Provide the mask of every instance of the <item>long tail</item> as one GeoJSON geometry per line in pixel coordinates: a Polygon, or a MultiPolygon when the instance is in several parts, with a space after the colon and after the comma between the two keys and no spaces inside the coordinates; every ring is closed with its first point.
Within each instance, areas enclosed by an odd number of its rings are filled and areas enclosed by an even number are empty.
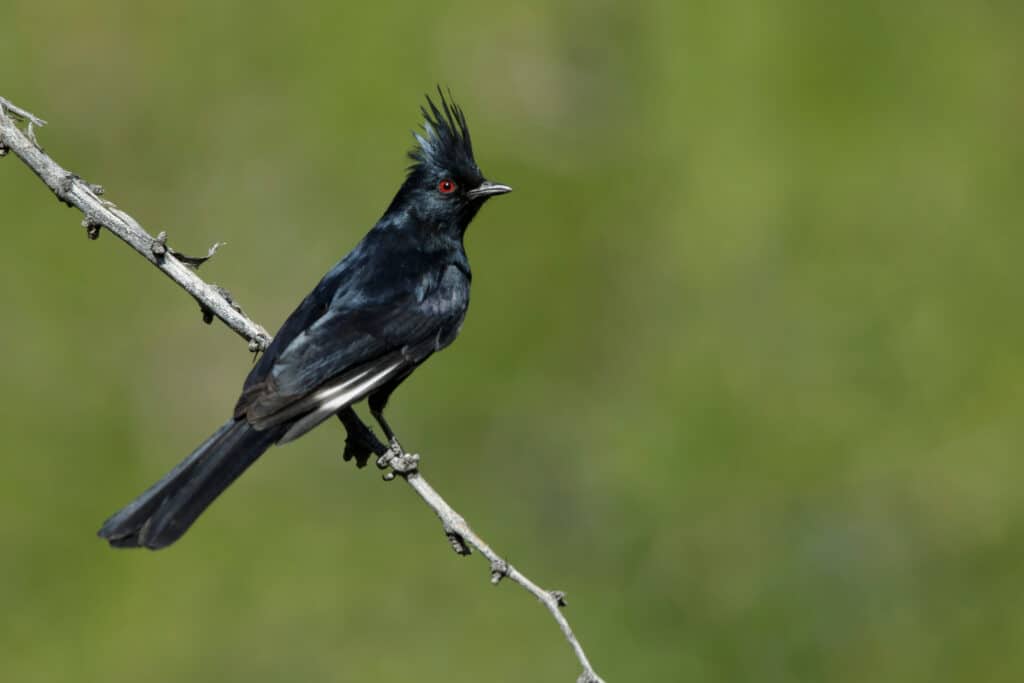
{"type": "Polygon", "coordinates": [[[278,427],[259,432],[243,419],[228,421],[177,466],[133,501],[106,521],[98,533],[114,547],[146,547],[154,550],[168,546],[180,538],[207,507],[281,436],[282,430],[278,427]]]}

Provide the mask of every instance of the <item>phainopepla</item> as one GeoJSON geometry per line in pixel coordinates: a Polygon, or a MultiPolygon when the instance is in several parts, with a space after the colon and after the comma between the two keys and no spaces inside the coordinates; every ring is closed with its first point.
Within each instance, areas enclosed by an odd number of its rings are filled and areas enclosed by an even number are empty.
{"type": "Polygon", "coordinates": [[[98,534],[116,547],[163,548],[180,538],[212,501],[273,444],[287,443],[337,414],[347,430],[345,456],[363,467],[371,454],[402,453],[401,447],[382,413],[391,393],[423,361],[455,340],[467,312],[471,275],[462,239],[467,227],[487,198],[511,191],[508,186],[486,181],[475,160],[464,112],[439,90],[440,108],[427,96],[422,132],[413,133],[417,144],[409,154],[414,163],[384,215],[351,252],[334,266],[291,314],[246,379],[232,417],[171,472],[106,521],[98,534]],[[390,442],[387,448],[360,419],[351,406],[364,398],[390,442]]]}

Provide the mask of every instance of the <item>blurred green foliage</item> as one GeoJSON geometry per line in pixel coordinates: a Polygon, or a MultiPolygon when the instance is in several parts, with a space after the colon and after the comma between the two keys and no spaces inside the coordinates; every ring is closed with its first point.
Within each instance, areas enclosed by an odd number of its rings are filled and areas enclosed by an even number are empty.
{"type": "MultiPolygon", "coordinates": [[[[1024,675],[1024,497],[1020,496],[1024,355],[1021,299],[1024,5],[1009,2],[543,3],[45,3],[8,0],[0,49],[0,94],[52,122],[40,135],[48,151],[186,253],[228,242],[202,275],[229,288],[253,317],[273,330],[326,269],[374,223],[399,183],[423,91],[447,83],[468,113],[482,169],[517,190],[485,208],[466,239],[475,273],[472,309],[459,342],[416,373],[392,401],[391,416],[408,444],[423,452],[429,478],[486,538],[542,584],[569,591],[569,614],[598,669],[609,681],[1019,681],[1024,675]]],[[[226,417],[251,361],[242,342],[218,324],[206,329],[188,298],[108,234],[88,243],[78,221],[15,158],[0,161],[3,467],[0,489],[0,677],[9,681],[571,681],[578,668],[547,614],[514,586],[489,587],[485,563],[453,557],[429,511],[404,487],[342,463],[341,426],[329,425],[263,459],[178,545],[163,553],[113,552],[92,535],[102,520],[177,462],[226,417]]]]}

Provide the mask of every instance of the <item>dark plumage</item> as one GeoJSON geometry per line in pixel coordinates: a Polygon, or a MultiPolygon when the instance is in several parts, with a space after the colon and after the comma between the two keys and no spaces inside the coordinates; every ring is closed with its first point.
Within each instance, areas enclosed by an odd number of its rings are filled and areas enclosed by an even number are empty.
{"type": "Polygon", "coordinates": [[[415,163],[384,215],[355,248],[325,275],[287,320],[247,378],[231,419],[162,479],[107,521],[98,533],[116,547],[162,548],[179,539],[209,504],[271,445],[291,441],[336,414],[347,429],[345,456],[363,467],[371,453],[384,454],[387,449],[355,413],[351,405],[365,398],[395,452],[402,450],[382,413],[390,394],[423,361],[455,340],[468,309],[471,274],[463,243],[465,229],[487,198],[510,191],[507,186],[486,182],[474,159],[469,132],[463,112],[440,93],[440,108],[428,96],[422,132],[415,134],[417,145],[409,154],[415,163]]]}

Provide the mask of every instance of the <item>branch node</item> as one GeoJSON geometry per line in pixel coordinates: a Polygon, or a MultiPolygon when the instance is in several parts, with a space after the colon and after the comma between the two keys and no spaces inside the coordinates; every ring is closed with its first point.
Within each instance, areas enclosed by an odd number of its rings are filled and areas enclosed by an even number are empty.
{"type": "Polygon", "coordinates": [[[559,607],[567,607],[566,593],[562,591],[557,590],[548,591],[549,594],[559,607]]]}
{"type": "MultiPolygon", "coordinates": [[[[82,185],[97,198],[105,192],[105,190],[102,185],[91,183],[87,181],[77,174],[70,172],[66,172],[58,182],[58,187],[54,191],[60,200],[69,207],[75,207],[70,195],[76,181],[80,181],[82,185]]],[[[110,204],[111,208],[114,205],[110,204]]]]}
{"type": "Polygon", "coordinates": [[[378,458],[377,463],[378,468],[383,469],[390,468],[391,471],[386,472],[383,476],[383,480],[389,482],[395,479],[396,474],[406,477],[417,472],[420,458],[419,454],[401,453],[396,453],[394,448],[390,448],[378,458]]]}
{"type": "Polygon", "coordinates": [[[70,194],[76,180],[81,178],[77,175],[68,171],[58,182],[58,186],[55,190],[55,193],[62,203],[69,207],[75,206],[70,199],[70,194]]]}
{"type": "MultiPolygon", "coordinates": [[[[206,256],[199,257],[193,256],[188,256],[182,253],[168,247],[172,255],[186,265],[191,267],[196,270],[204,263],[213,257],[219,248],[227,243],[221,242],[216,242],[210,247],[206,256]]],[[[241,311],[241,309],[235,306],[236,310],[241,311]]]]}
{"type": "Polygon", "coordinates": [[[393,471],[404,476],[414,473],[418,470],[418,466],[420,458],[418,454],[403,453],[392,458],[389,464],[393,471]]]}
{"type": "Polygon", "coordinates": [[[583,671],[577,680],[577,683],[602,683],[600,677],[599,679],[596,675],[589,671],[583,671]]]}
{"type": "MultiPolygon", "coordinates": [[[[229,291],[221,286],[211,283],[210,287],[218,293],[231,307],[240,312],[242,311],[234,302],[229,291]]],[[[208,325],[211,324],[215,316],[213,310],[200,302],[200,306],[203,322],[208,325]]],[[[250,340],[250,349],[252,344],[252,340],[250,340]]],[[[174,254],[173,249],[171,254],[174,254]]]]}
{"type": "Polygon", "coordinates": [[[229,306],[239,313],[244,314],[240,306],[233,298],[231,292],[227,289],[216,284],[211,284],[212,288],[225,299],[229,306]]]}
{"type": "Polygon", "coordinates": [[[167,241],[167,235],[166,231],[161,231],[153,240],[150,246],[150,250],[155,257],[159,260],[168,252],[167,241]]]}
{"type": "MultiPolygon", "coordinates": [[[[259,353],[266,350],[272,342],[272,338],[263,327],[254,322],[252,323],[257,329],[257,335],[249,338],[249,349],[254,355],[253,361],[254,364],[259,353]]],[[[244,316],[245,315],[239,308],[239,312],[244,316]]]]}
{"type": "Polygon", "coordinates": [[[465,540],[462,535],[446,524],[443,527],[444,532],[454,552],[461,556],[468,556],[472,554],[472,550],[465,540]]]}
{"type": "MultiPolygon", "coordinates": [[[[27,121],[26,136],[29,140],[37,149],[42,150],[35,136],[35,126],[43,127],[47,123],[27,111],[18,107],[4,98],[0,97],[0,121],[6,121],[8,112],[18,121],[27,121]]],[[[5,156],[9,149],[4,145],[0,144],[0,156],[5,156]]]]}
{"type": "Polygon", "coordinates": [[[29,119],[26,131],[26,135],[35,147],[41,149],[35,134],[34,125],[34,121],[31,119],[29,119]]]}
{"type": "Polygon", "coordinates": [[[31,124],[41,127],[46,126],[46,121],[42,120],[26,110],[15,105],[5,98],[0,97],[0,119],[6,118],[6,114],[9,113],[20,121],[27,121],[31,124]]]}
{"type": "Polygon", "coordinates": [[[510,568],[508,562],[501,558],[496,558],[490,562],[491,572],[491,581],[492,585],[498,585],[502,579],[509,575],[510,568]]]}
{"type": "Polygon", "coordinates": [[[86,233],[89,240],[95,240],[99,237],[102,224],[94,214],[87,212],[81,223],[81,226],[86,229],[86,233]]]}

